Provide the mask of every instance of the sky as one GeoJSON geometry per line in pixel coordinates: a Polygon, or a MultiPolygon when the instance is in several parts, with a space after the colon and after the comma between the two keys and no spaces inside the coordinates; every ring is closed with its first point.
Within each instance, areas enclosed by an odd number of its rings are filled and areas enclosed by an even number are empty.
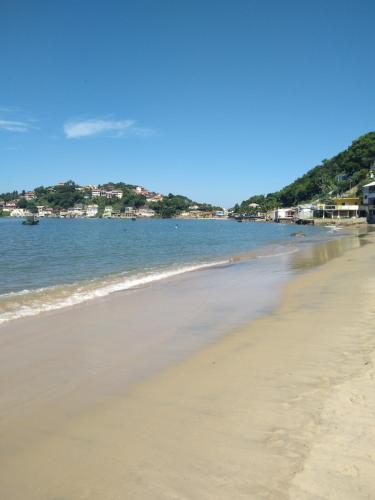
{"type": "Polygon", "coordinates": [[[278,190],[314,166],[345,148],[357,137],[375,129],[375,2],[371,0],[143,0],[131,1],[63,0],[0,0],[0,192],[26,189],[72,179],[81,184],[123,181],[164,193],[184,194],[195,200],[230,207],[252,195],[278,190]]]}

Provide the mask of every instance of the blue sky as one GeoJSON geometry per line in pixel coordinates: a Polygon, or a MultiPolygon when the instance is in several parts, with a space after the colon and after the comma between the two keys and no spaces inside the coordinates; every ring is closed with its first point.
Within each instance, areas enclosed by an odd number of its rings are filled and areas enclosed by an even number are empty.
{"type": "Polygon", "coordinates": [[[230,206],[252,194],[265,193],[278,189],[320,162],[346,147],[358,136],[374,129],[375,107],[375,2],[368,0],[268,0],[197,1],[161,0],[113,1],[37,1],[1,0],[0,5],[0,192],[51,184],[71,178],[80,183],[120,181],[144,185],[154,190],[185,194],[196,200],[230,206]]]}

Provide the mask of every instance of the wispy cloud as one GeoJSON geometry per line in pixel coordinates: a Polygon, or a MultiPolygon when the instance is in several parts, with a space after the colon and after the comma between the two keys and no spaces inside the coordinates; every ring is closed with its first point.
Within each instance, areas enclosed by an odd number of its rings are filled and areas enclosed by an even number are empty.
{"type": "Polygon", "coordinates": [[[32,123],[26,121],[4,120],[0,119],[0,131],[14,132],[21,133],[29,132],[30,130],[35,129],[35,126],[31,124],[32,123]]]}
{"type": "Polygon", "coordinates": [[[154,131],[148,128],[136,126],[136,122],[133,120],[117,120],[95,119],[89,119],[85,120],[75,120],[69,121],[64,124],[64,130],[65,136],[69,139],[74,139],[101,135],[113,137],[122,137],[131,135],[142,136],[144,137],[154,135],[154,131]]]}

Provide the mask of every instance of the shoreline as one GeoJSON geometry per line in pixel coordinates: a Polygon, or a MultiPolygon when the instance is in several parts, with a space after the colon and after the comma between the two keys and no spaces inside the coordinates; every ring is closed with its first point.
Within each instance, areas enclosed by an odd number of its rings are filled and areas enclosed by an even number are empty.
{"type": "Polygon", "coordinates": [[[73,307],[121,292],[176,277],[181,276],[204,269],[213,268],[240,262],[261,259],[268,257],[276,257],[300,252],[303,246],[329,245],[333,241],[341,240],[369,232],[369,228],[358,226],[345,227],[344,234],[335,233],[331,230],[325,233],[291,233],[290,236],[302,234],[308,238],[291,237],[269,242],[257,247],[235,253],[220,254],[208,256],[204,258],[171,263],[153,267],[128,270],[109,273],[90,278],[82,278],[81,280],[43,284],[36,288],[31,287],[26,289],[16,290],[11,290],[0,295],[0,325],[8,324],[8,322],[30,317],[39,317],[39,315],[59,310],[64,310],[68,311],[73,307]]]}
{"type": "Polygon", "coordinates": [[[74,415],[59,429],[53,429],[54,413],[42,406],[39,412],[23,421],[22,417],[7,428],[5,447],[9,454],[1,459],[0,486],[13,499],[70,498],[74,499],[139,498],[229,499],[234,498],[308,499],[321,498],[368,498],[375,485],[371,473],[374,462],[371,446],[371,417],[375,410],[375,402],[372,393],[375,342],[371,330],[373,319],[372,303],[375,293],[375,284],[368,274],[368,266],[374,259],[374,235],[369,234],[362,239],[367,243],[298,276],[287,284],[282,302],[276,309],[242,328],[214,341],[211,345],[131,388],[128,393],[80,414],[74,415]]]}

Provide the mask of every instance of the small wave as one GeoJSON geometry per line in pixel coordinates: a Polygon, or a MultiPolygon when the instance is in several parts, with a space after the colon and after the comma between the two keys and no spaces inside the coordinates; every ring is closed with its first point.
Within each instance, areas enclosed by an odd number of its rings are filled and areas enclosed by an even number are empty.
{"type": "Polygon", "coordinates": [[[56,286],[52,287],[38,289],[33,291],[25,290],[18,292],[12,292],[0,296],[0,300],[7,299],[26,298],[26,303],[19,303],[22,301],[11,302],[10,309],[0,314],[0,324],[12,320],[30,316],[34,316],[44,312],[55,310],[75,305],[97,298],[104,297],[113,293],[134,288],[194,271],[227,264],[231,261],[223,260],[214,262],[191,265],[173,269],[155,271],[147,274],[137,275],[118,281],[118,277],[112,281],[108,282],[104,281],[100,282],[75,285],[67,285],[65,288],[56,286]]]}
{"type": "Polygon", "coordinates": [[[282,252],[272,253],[268,254],[260,255],[257,256],[257,259],[271,258],[276,257],[281,257],[293,254],[299,251],[299,248],[295,247],[292,248],[287,250],[283,250],[282,252]]]}

